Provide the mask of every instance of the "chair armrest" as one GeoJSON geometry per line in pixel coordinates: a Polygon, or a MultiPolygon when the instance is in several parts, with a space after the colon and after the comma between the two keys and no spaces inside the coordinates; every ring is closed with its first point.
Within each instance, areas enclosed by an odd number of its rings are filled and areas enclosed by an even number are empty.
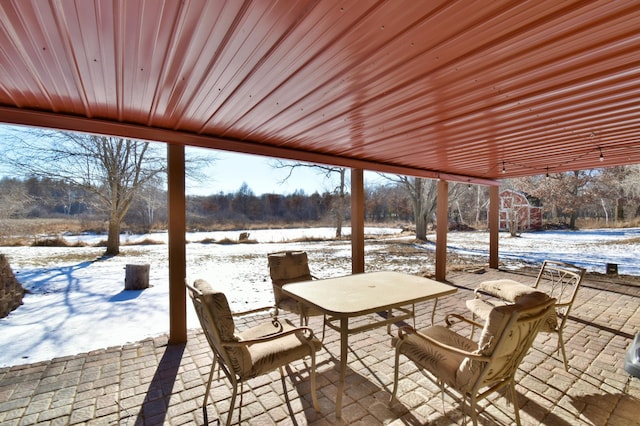
{"type": "Polygon", "coordinates": [[[462,316],[458,314],[447,314],[445,318],[445,321],[448,327],[449,327],[457,322],[455,322],[450,320],[450,318],[454,318],[459,321],[461,322],[465,322],[469,324],[483,329],[484,325],[478,322],[462,316]]]}
{"type": "Polygon", "coordinates": [[[400,343],[405,337],[405,335],[412,334],[421,339],[428,342],[442,350],[461,355],[475,360],[487,362],[490,361],[490,357],[485,356],[475,353],[463,350],[459,348],[445,344],[428,336],[423,334],[409,326],[406,326],[399,329],[398,334],[400,343]]]}
{"type": "Polygon", "coordinates": [[[493,295],[485,291],[481,288],[475,288],[474,291],[474,298],[479,299],[483,297],[484,296],[493,296],[493,295]]]}
{"type": "Polygon", "coordinates": [[[232,312],[232,316],[234,317],[238,317],[252,314],[260,312],[273,310],[277,310],[277,307],[273,306],[266,306],[258,308],[257,308],[250,310],[238,312],[232,312]]]}
{"type": "Polygon", "coordinates": [[[226,347],[240,347],[247,346],[252,344],[268,342],[269,341],[278,339],[282,337],[301,332],[304,334],[308,333],[309,334],[304,336],[306,340],[310,341],[314,338],[314,334],[311,328],[304,326],[295,328],[282,332],[282,325],[276,320],[272,321],[279,324],[279,329],[273,333],[257,338],[247,340],[237,341],[223,341],[222,345],[226,347]]]}

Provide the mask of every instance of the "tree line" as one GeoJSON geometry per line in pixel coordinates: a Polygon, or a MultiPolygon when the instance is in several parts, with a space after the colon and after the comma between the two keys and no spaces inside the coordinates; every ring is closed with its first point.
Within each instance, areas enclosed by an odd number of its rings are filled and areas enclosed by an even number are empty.
{"type": "MultiPolygon", "coordinates": [[[[577,219],[594,219],[606,226],[616,224],[633,224],[640,216],[640,166],[634,165],[584,172],[573,172],[506,180],[502,186],[526,193],[532,204],[543,207],[545,222],[575,227],[577,219]]],[[[236,192],[192,196],[187,195],[187,222],[190,229],[214,229],[221,226],[249,227],[258,224],[310,224],[334,226],[340,195],[333,192],[307,194],[300,190],[290,194],[255,194],[245,182],[236,192]]],[[[65,218],[82,219],[91,222],[108,220],[102,206],[94,193],[77,184],[49,178],[32,177],[24,179],[6,177],[0,180],[0,219],[16,218],[65,218]]],[[[365,220],[370,223],[415,225],[415,211],[421,212],[428,229],[435,224],[436,194],[437,181],[404,177],[395,177],[386,184],[368,185],[365,190],[365,220]]],[[[165,229],[167,220],[166,193],[162,181],[143,186],[136,194],[124,218],[123,229],[132,232],[147,232],[154,229],[165,229]]],[[[489,192],[487,187],[451,182],[449,198],[450,227],[474,228],[486,226],[489,192]]],[[[350,220],[350,210],[348,202],[341,212],[346,219],[350,220]]]]}
{"type": "MultiPolygon", "coordinates": [[[[214,229],[219,226],[233,225],[240,227],[256,224],[318,224],[334,226],[336,205],[340,195],[327,191],[307,194],[303,191],[297,191],[291,194],[266,194],[256,195],[245,182],[236,192],[220,193],[209,195],[187,195],[187,223],[190,229],[214,229]]],[[[107,220],[106,213],[95,194],[73,183],[47,178],[32,177],[25,179],[4,177],[0,181],[0,201],[4,207],[0,212],[0,219],[15,219],[58,218],[81,219],[87,222],[103,222],[107,220]]],[[[123,220],[123,230],[134,232],[146,232],[156,229],[165,229],[167,220],[166,191],[162,186],[146,185],[134,198],[123,220]]],[[[370,201],[367,211],[367,220],[371,222],[387,223],[392,221],[409,223],[414,219],[411,207],[401,188],[380,186],[368,188],[367,195],[370,201]]],[[[342,213],[349,219],[349,207],[342,213]]]]}

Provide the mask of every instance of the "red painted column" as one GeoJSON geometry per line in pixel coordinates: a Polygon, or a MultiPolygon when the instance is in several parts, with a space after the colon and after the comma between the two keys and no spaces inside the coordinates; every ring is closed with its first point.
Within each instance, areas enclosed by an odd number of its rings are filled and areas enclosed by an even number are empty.
{"type": "Polygon", "coordinates": [[[186,296],[185,282],[186,274],[186,207],[185,184],[185,147],[181,144],[167,144],[168,175],[168,231],[169,295],[169,317],[170,323],[169,344],[183,343],[187,341],[186,296]]]}
{"type": "Polygon", "coordinates": [[[351,233],[352,255],[352,273],[363,273],[365,270],[364,255],[364,221],[365,217],[364,208],[364,182],[362,169],[351,169],[351,233]]]}
{"type": "Polygon", "coordinates": [[[435,277],[435,279],[439,281],[446,281],[446,273],[447,259],[446,255],[447,245],[448,221],[448,182],[442,179],[438,181],[437,207],[436,218],[437,216],[436,239],[435,277]]]}
{"type": "Polygon", "coordinates": [[[498,256],[499,234],[499,211],[500,207],[499,192],[499,186],[491,186],[490,189],[489,212],[489,231],[490,235],[489,260],[489,267],[493,269],[498,269],[498,256]]]}

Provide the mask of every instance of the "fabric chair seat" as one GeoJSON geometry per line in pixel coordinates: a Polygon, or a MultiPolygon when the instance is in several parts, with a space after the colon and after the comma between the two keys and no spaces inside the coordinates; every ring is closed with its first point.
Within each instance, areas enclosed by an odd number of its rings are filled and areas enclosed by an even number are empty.
{"type": "MultiPolygon", "coordinates": [[[[417,365],[429,371],[449,385],[457,388],[464,387],[465,382],[469,382],[470,378],[468,374],[458,374],[466,357],[460,354],[445,351],[438,347],[432,345],[427,341],[417,335],[410,334],[405,337],[404,342],[400,347],[400,352],[417,365]]],[[[437,325],[418,330],[419,332],[444,344],[471,352],[477,351],[478,347],[477,343],[472,340],[458,334],[443,326],[437,325]]],[[[395,347],[398,342],[399,337],[392,337],[392,343],[395,347]]]]}
{"type": "MultiPolygon", "coordinates": [[[[308,340],[300,333],[295,333],[275,340],[243,346],[240,354],[239,367],[242,375],[246,377],[254,377],[275,370],[280,366],[303,358],[309,354],[308,340]]],[[[246,341],[268,336],[278,331],[282,333],[297,328],[288,320],[278,322],[283,326],[281,330],[270,323],[266,323],[244,330],[236,335],[239,342],[246,341]]],[[[318,339],[311,339],[315,352],[320,350],[322,346],[318,339]]]]}

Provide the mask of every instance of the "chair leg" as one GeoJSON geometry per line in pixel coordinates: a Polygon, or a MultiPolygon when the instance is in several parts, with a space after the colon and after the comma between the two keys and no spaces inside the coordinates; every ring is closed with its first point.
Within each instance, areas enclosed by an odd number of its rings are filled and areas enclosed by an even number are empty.
{"type": "Polygon", "coordinates": [[[519,413],[519,408],[518,404],[516,391],[515,386],[515,382],[514,384],[513,379],[510,383],[510,385],[511,401],[514,407],[515,416],[516,420],[516,425],[519,426],[521,425],[519,413]]]}
{"type": "MultiPolygon", "coordinates": [[[[470,396],[470,414],[472,421],[473,425],[476,426],[478,425],[477,403],[476,399],[475,394],[470,396]]],[[[461,407],[463,411],[463,416],[464,414],[464,405],[461,407]]]]}
{"type": "Polygon", "coordinates": [[[399,359],[400,353],[397,346],[396,347],[395,356],[394,377],[394,384],[392,394],[390,398],[389,404],[390,406],[393,402],[396,396],[398,386],[399,366],[399,359]]]}
{"type": "Polygon", "coordinates": [[[204,424],[208,426],[207,403],[207,402],[210,390],[211,384],[215,369],[216,363],[216,359],[215,354],[212,361],[212,363],[210,373],[208,379],[204,396],[203,405],[202,409],[203,409],[204,424]]]}
{"type": "MultiPolygon", "coordinates": [[[[231,423],[233,411],[235,406],[235,402],[237,394],[237,390],[238,384],[234,377],[232,380],[232,388],[233,386],[232,394],[229,411],[227,415],[227,420],[226,425],[229,426],[231,423]]],[[[239,419],[238,424],[241,424],[241,412],[239,415],[239,419]]],[[[242,392],[243,382],[240,382],[241,390],[241,394],[242,396],[242,392]]]]}
{"type": "MultiPolygon", "coordinates": [[[[310,374],[310,380],[312,399],[315,411],[320,412],[319,402],[318,401],[316,387],[316,362],[315,351],[312,350],[310,354],[311,358],[311,365],[312,363],[310,374]]],[[[323,329],[323,338],[324,336],[324,327],[323,329]]]]}
{"type": "Polygon", "coordinates": [[[562,351],[561,352],[563,359],[565,369],[568,373],[568,362],[567,358],[564,344],[563,339],[562,328],[557,331],[558,344],[558,348],[562,351]]]}
{"type": "Polygon", "coordinates": [[[440,385],[440,389],[442,406],[442,411],[443,415],[444,415],[446,411],[445,406],[445,391],[444,382],[441,380],[437,380],[438,384],[440,385]]]}

